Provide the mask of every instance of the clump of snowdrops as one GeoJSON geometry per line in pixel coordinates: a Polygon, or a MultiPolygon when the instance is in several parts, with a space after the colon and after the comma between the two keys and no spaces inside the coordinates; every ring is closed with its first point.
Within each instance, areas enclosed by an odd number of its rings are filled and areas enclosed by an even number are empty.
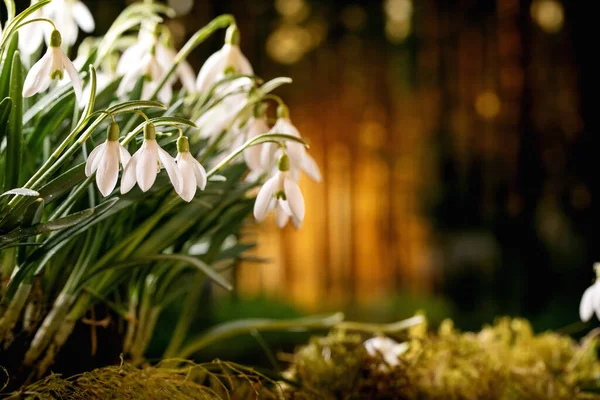
{"type": "Polygon", "coordinates": [[[290,221],[298,229],[305,216],[304,200],[298,185],[302,172],[318,182],[321,178],[319,168],[309,154],[284,102],[271,92],[291,80],[281,77],[265,82],[255,75],[251,65],[240,49],[240,33],[232,15],[220,15],[198,31],[177,51],[163,19],[173,16],[172,10],[159,3],[138,2],[125,9],[103,36],[84,38],[73,61],[73,45],[78,41],[79,29],[90,34],[95,29],[93,14],[78,0],[39,0],[18,15],[12,0],[5,0],[8,17],[3,26],[0,42],[0,350],[0,362],[11,375],[16,369],[39,377],[47,371],[78,322],[98,301],[108,305],[124,324],[122,350],[125,358],[138,365],[142,360],[162,310],[177,299],[184,305],[164,357],[189,356],[186,334],[197,307],[201,288],[207,279],[229,290],[232,285],[222,276],[252,245],[239,234],[251,212],[260,222],[273,210],[280,228],[290,221]],[[225,42],[222,48],[207,59],[197,75],[186,59],[206,38],[225,29],[225,42]],[[268,120],[269,110],[278,117],[268,120]]]}

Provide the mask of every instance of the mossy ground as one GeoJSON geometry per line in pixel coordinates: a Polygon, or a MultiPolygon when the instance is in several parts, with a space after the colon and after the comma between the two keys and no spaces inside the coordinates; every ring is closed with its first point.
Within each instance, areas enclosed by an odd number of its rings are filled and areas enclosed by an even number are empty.
{"type": "Polygon", "coordinates": [[[310,343],[298,350],[289,377],[301,381],[305,389],[320,393],[327,399],[425,399],[429,400],[456,399],[499,399],[503,400],[524,399],[600,399],[600,395],[594,393],[600,382],[600,364],[597,357],[596,342],[591,336],[578,343],[569,337],[550,332],[535,335],[526,320],[504,318],[476,333],[460,333],[454,329],[451,321],[444,321],[437,333],[427,333],[424,326],[415,328],[403,338],[396,339],[409,342],[408,350],[400,355],[398,365],[392,367],[378,354],[370,355],[362,344],[365,339],[364,335],[334,331],[325,337],[313,338],[310,343]]]}
{"type": "Polygon", "coordinates": [[[235,399],[357,400],[362,399],[453,400],[582,399],[600,399],[600,364],[597,356],[595,330],[579,343],[569,337],[550,332],[535,335],[526,320],[504,318],[476,333],[461,333],[454,329],[451,321],[445,321],[436,333],[428,332],[425,323],[395,337],[396,341],[409,344],[393,366],[381,354],[368,352],[363,344],[371,335],[335,330],[325,337],[315,337],[295,352],[291,366],[278,382],[252,369],[220,361],[202,364],[169,360],[153,367],[136,368],[127,364],[102,368],[68,378],[53,375],[26,387],[11,397],[15,399],[153,399],[161,400],[196,399],[208,400],[235,399]]]}

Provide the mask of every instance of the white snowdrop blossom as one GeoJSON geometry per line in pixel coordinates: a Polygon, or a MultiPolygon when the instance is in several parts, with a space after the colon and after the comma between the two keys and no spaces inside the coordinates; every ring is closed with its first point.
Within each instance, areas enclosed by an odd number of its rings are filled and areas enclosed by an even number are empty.
{"type": "Polygon", "coordinates": [[[214,137],[231,126],[236,118],[244,121],[244,116],[240,114],[248,103],[248,93],[254,84],[252,79],[245,77],[240,77],[219,85],[214,93],[215,98],[221,99],[218,103],[201,115],[195,122],[199,129],[201,138],[210,138],[214,137]]]}
{"type": "Polygon", "coordinates": [[[598,319],[600,319],[600,263],[595,263],[594,268],[596,275],[596,279],[595,283],[590,286],[583,294],[580,304],[580,317],[582,321],[586,322],[590,320],[595,312],[598,319]]]}
{"type": "Polygon", "coordinates": [[[37,93],[45,91],[50,85],[53,80],[61,80],[64,76],[64,71],[66,71],[71,82],[76,96],[79,102],[82,96],[82,84],[77,71],[70,59],[64,53],[61,48],[61,35],[58,30],[54,30],[51,35],[49,47],[43,57],[33,65],[26,77],[23,89],[23,97],[31,97],[37,93]]]}
{"type": "Polygon", "coordinates": [[[120,131],[118,125],[114,122],[109,125],[107,136],[107,140],[98,146],[90,153],[85,166],[85,174],[89,177],[96,171],[96,183],[98,188],[104,197],[108,196],[115,188],[118,178],[120,163],[124,169],[131,157],[128,151],[118,141],[120,131]]]}
{"type": "Polygon", "coordinates": [[[144,140],[140,148],[131,158],[124,169],[121,180],[121,194],[129,192],[137,183],[141,190],[145,192],[151,188],[155,181],[160,168],[164,167],[174,188],[177,193],[181,192],[182,183],[180,173],[174,159],[164,150],[157,144],[154,124],[147,123],[144,127],[144,140]]]}
{"type": "MultiPolygon", "coordinates": [[[[246,123],[244,139],[247,141],[266,133],[269,132],[269,127],[267,121],[266,114],[250,118],[246,123]]],[[[248,168],[253,172],[263,173],[267,167],[261,163],[261,153],[265,144],[258,145],[252,146],[244,150],[243,156],[248,168]]]]}
{"type": "Polygon", "coordinates": [[[200,69],[196,82],[196,90],[200,93],[207,91],[217,82],[223,78],[227,72],[233,72],[244,75],[252,75],[253,71],[252,67],[248,60],[241,51],[239,45],[239,31],[237,27],[233,25],[228,28],[226,38],[226,42],[223,47],[208,58],[200,69]]]}
{"type": "Polygon", "coordinates": [[[378,356],[382,357],[386,363],[391,367],[399,366],[399,356],[408,349],[408,343],[399,343],[387,337],[374,337],[365,341],[363,344],[369,355],[374,356],[372,357],[378,356]]]}
{"type": "MultiPolygon", "coordinates": [[[[172,47],[159,41],[154,28],[143,27],[140,31],[137,42],[124,51],[118,63],[116,70],[117,75],[124,76],[116,93],[121,96],[132,90],[140,77],[145,77],[146,81],[142,89],[142,99],[148,99],[175,62],[176,52],[172,47]]],[[[164,103],[169,103],[172,98],[174,82],[179,78],[184,88],[189,92],[195,92],[195,74],[190,64],[184,60],[180,62],[175,71],[176,75],[169,78],[158,94],[158,99],[164,103]]]]}
{"type": "MultiPolygon", "coordinates": [[[[301,143],[288,141],[286,144],[286,151],[290,158],[290,171],[295,180],[299,180],[300,171],[304,171],[310,178],[316,182],[321,182],[322,178],[320,170],[314,159],[307,152],[305,146],[301,143]]],[[[292,123],[289,117],[289,111],[285,105],[278,106],[278,118],[269,132],[274,133],[285,134],[301,138],[299,131],[292,123]]],[[[261,160],[262,165],[273,165],[273,160],[277,159],[278,153],[278,146],[272,143],[269,143],[262,147],[261,160]]]]}
{"type": "Polygon", "coordinates": [[[283,154],[280,158],[278,164],[278,170],[275,175],[266,181],[259,191],[255,203],[253,212],[254,216],[257,221],[263,221],[271,210],[275,210],[276,214],[276,222],[279,228],[283,228],[291,218],[293,225],[298,229],[302,224],[305,214],[305,207],[303,195],[297,183],[289,174],[289,159],[287,155],[283,154]]]}
{"type": "MultiPolygon", "coordinates": [[[[44,42],[44,33],[49,31],[47,23],[40,27],[42,24],[32,23],[28,23],[19,28],[18,46],[21,53],[28,55],[30,55],[37,51],[44,42]]],[[[35,11],[28,16],[24,21],[25,22],[35,19],[45,17],[44,12],[45,7],[43,7],[35,11]]],[[[39,0],[32,0],[31,5],[35,4],[39,0]]]]}
{"type": "Polygon", "coordinates": [[[207,175],[205,169],[196,158],[195,159],[189,150],[189,142],[187,137],[181,135],[177,142],[178,155],[176,156],[175,160],[181,176],[181,189],[178,193],[183,200],[190,202],[194,197],[197,188],[204,190],[207,183],[207,175]]]}
{"type": "Polygon", "coordinates": [[[95,27],[94,19],[90,11],[82,1],[76,0],[54,0],[44,8],[43,14],[54,21],[56,25],[63,33],[64,44],[70,47],[74,45],[77,40],[79,28],[86,33],[90,33],[94,31],[95,27]]]}

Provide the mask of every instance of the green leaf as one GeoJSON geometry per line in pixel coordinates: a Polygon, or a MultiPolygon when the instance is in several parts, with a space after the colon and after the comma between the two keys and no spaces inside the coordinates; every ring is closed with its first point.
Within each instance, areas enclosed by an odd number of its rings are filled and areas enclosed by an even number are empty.
{"type": "Polygon", "coordinates": [[[11,72],[11,78],[9,91],[12,102],[11,112],[9,118],[7,138],[4,188],[14,188],[19,186],[19,175],[21,166],[22,148],[22,139],[23,99],[22,95],[23,85],[22,66],[19,52],[15,52],[12,63],[11,72]]]}
{"type": "Polygon", "coordinates": [[[328,329],[338,324],[343,321],[344,316],[341,312],[324,316],[313,316],[286,320],[264,319],[246,319],[229,322],[216,326],[212,328],[180,350],[176,358],[184,359],[188,358],[197,352],[218,341],[242,334],[248,334],[254,331],[262,332],[267,331],[303,331],[328,329]]]}
{"type": "Polygon", "coordinates": [[[81,163],[70,169],[51,181],[41,188],[39,190],[40,197],[44,199],[46,203],[49,203],[56,199],[63,194],[71,189],[76,185],[82,182],[85,178],[85,163],[81,163]]]}
{"type": "Polygon", "coordinates": [[[0,236],[0,248],[4,247],[8,244],[28,237],[59,230],[65,229],[78,224],[90,218],[94,213],[94,209],[88,209],[56,220],[34,225],[29,227],[18,228],[7,234],[0,236]]]}
{"type": "Polygon", "coordinates": [[[14,17],[6,26],[4,30],[0,44],[0,48],[4,48],[5,43],[8,38],[19,25],[22,22],[30,15],[42,7],[50,3],[53,0],[41,0],[29,6],[29,7],[14,17]]]}
{"type": "Polygon", "coordinates": [[[7,133],[8,129],[8,121],[10,113],[12,106],[12,99],[9,97],[5,97],[0,103],[0,143],[2,142],[7,133]]]}
{"type": "Polygon", "coordinates": [[[122,103],[120,103],[107,109],[107,112],[114,115],[121,113],[123,113],[150,108],[157,108],[161,109],[166,110],[166,106],[161,103],[156,101],[134,100],[130,100],[122,103]]]}
{"type": "Polygon", "coordinates": [[[137,259],[115,263],[115,264],[98,268],[91,272],[81,281],[81,285],[85,285],[89,280],[98,275],[110,271],[115,270],[135,268],[145,266],[153,262],[160,261],[175,261],[184,263],[194,267],[206,275],[216,283],[228,290],[232,290],[233,288],[231,284],[205,263],[197,258],[181,254],[159,254],[147,256],[137,259]]]}
{"type": "Polygon", "coordinates": [[[8,191],[1,194],[0,193],[0,197],[5,196],[11,195],[32,196],[37,197],[41,194],[33,190],[25,188],[15,188],[17,189],[12,189],[8,191]]]}
{"type": "Polygon", "coordinates": [[[14,34],[10,42],[7,49],[4,53],[4,56],[2,60],[2,66],[0,72],[0,96],[5,97],[9,95],[9,88],[11,69],[13,56],[18,49],[18,35],[14,34]]]}

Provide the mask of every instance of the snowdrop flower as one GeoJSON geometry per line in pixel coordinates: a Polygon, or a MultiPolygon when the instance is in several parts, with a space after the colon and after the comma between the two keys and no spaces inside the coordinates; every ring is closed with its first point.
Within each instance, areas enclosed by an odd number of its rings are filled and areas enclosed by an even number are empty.
{"type": "Polygon", "coordinates": [[[161,166],[165,168],[172,184],[177,193],[181,193],[181,178],[179,170],[173,158],[157,144],[154,124],[147,123],[144,127],[144,140],[140,148],[131,158],[125,167],[121,180],[121,194],[129,192],[137,183],[141,190],[145,192],[151,188],[155,181],[161,166]]]}
{"type": "Polygon", "coordinates": [[[294,226],[298,229],[301,225],[304,218],[305,212],[304,198],[297,183],[289,174],[289,157],[284,153],[280,158],[278,164],[278,170],[276,174],[265,182],[259,191],[256,199],[253,212],[257,221],[263,221],[271,210],[276,210],[276,223],[281,229],[285,226],[291,217],[294,226]]]}
{"type": "Polygon", "coordinates": [[[109,125],[107,133],[107,140],[95,148],[88,157],[85,167],[85,174],[89,177],[96,171],[96,183],[100,191],[105,198],[112,192],[116,185],[118,179],[119,169],[119,162],[125,168],[131,157],[128,151],[120,144],[118,140],[120,132],[117,124],[114,122],[109,125]]]}
{"type": "Polygon", "coordinates": [[[211,138],[219,134],[230,126],[238,116],[240,120],[245,119],[239,114],[246,106],[248,102],[248,93],[254,84],[253,80],[246,77],[241,77],[228,82],[221,84],[214,93],[215,97],[221,99],[218,103],[201,115],[195,122],[199,129],[201,138],[211,138]]]}
{"type": "MultiPolygon", "coordinates": [[[[137,80],[143,76],[147,80],[142,89],[142,99],[148,99],[167,72],[175,62],[176,52],[169,44],[163,44],[157,37],[158,25],[151,28],[144,27],[140,31],[137,42],[123,52],[116,69],[117,75],[123,75],[123,79],[116,93],[120,96],[133,89],[137,80]],[[132,65],[138,66],[132,69],[132,65]]],[[[180,62],[175,71],[176,75],[170,78],[159,92],[157,98],[164,103],[170,103],[173,91],[172,87],[178,77],[188,92],[195,92],[195,74],[190,64],[185,61],[180,62]]]]}
{"type": "Polygon", "coordinates": [[[90,11],[82,1],[76,0],[53,0],[50,4],[45,7],[44,13],[55,22],[56,26],[63,32],[64,42],[69,47],[76,43],[78,35],[78,28],[87,33],[93,32],[95,28],[95,24],[94,19],[90,11]]]}
{"type": "Polygon", "coordinates": [[[595,312],[598,319],[600,319],[600,263],[595,263],[593,267],[596,273],[596,279],[595,283],[590,286],[584,293],[581,300],[580,305],[580,317],[582,321],[586,322],[590,320],[595,312]]]}
{"type": "Polygon", "coordinates": [[[76,96],[78,100],[82,98],[82,84],[77,71],[69,58],[65,55],[60,47],[62,42],[61,34],[57,30],[53,30],[50,39],[50,44],[44,56],[36,63],[32,67],[27,75],[24,83],[23,92],[23,97],[30,97],[37,93],[45,91],[53,80],[61,80],[64,76],[65,69],[71,81],[76,96]]]}
{"type": "MultiPolygon", "coordinates": [[[[47,31],[45,23],[43,28],[41,30],[39,24],[28,23],[19,28],[18,46],[21,53],[30,55],[37,51],[44,41],[44,32],[47,31]]],[[[34,12],[23,21],[25,22],[44,17],[43,10],[48,6],[40,8],[34,12]]],[[[31,5],[37,3],[37,0],[32,0],[31,5]]]]}
{"type": "Polygon", "coordinates": [[[232,25],[227,29],[226,42],[223,47],[208,58],[202,67],[198,75],[196,82],[196,90],[201,93],[209,90],[211,86],[223,78],[227,70],[244,75],[253,75],[253,70],[248,60],[242,53],[239,46],[239,31],[236,25],[232,25]]]}
{"type": "Polygon", "coordinates": [[[382,357],[387,364],[391,367],[399,366],[399,356],[408,349],[408,343],[399,343],[387,337],[374,337],[365,341],[364,345],[369,355],[374,356],[372,357],[378,356],[382,357]]]}
{"type": "MultiPolygon", "coordinates": [[[[298,181],[300,170],[304,171],[310,178],[316,182],[321,182],[322,179],[320,170],[314,159],[308,154],[304,145],[300,143],[288,141],[286,144],[286,149],[291,161],[291,172],[293,177],[298,181]]],[[[285,134],[301,138],[299,131],[292,123],[289,117],[289,110],[285,105],[280,104],[277,111],[278,118],[269,133],[276,133],[285,134]]],[[[272,165],[272,160],[276,159],[278,150],[277,145],[271,143],[264,145],[261,156],[263,165],[272,165]]]]}
{"type": "MultiPolygon", "coordinates": [[[[245,129],[245,140],[250,140],[256,137],[269,132],[269,127],[267,121],[266,114],[259,116],[253,116],[247,121],[245,129]]],[[[256,145],[248,148],[243,152],[244,159],[248,167],[251,171],[264,172],[265,168],[261,161],[261,153],[264,145],[256,145]]]]}
{"type": "Polygon", "coordinates": [[[189,151],[189,143],[188,138],[184,136],[179,136],[177,143],[178,154],[175,160],[182,179],[181,189],[178,193],[183,200],[189,202],[193,199],[197,187],[201,190],[205,189],[207,182],[207,176],[204,168],[189,151]]]}

